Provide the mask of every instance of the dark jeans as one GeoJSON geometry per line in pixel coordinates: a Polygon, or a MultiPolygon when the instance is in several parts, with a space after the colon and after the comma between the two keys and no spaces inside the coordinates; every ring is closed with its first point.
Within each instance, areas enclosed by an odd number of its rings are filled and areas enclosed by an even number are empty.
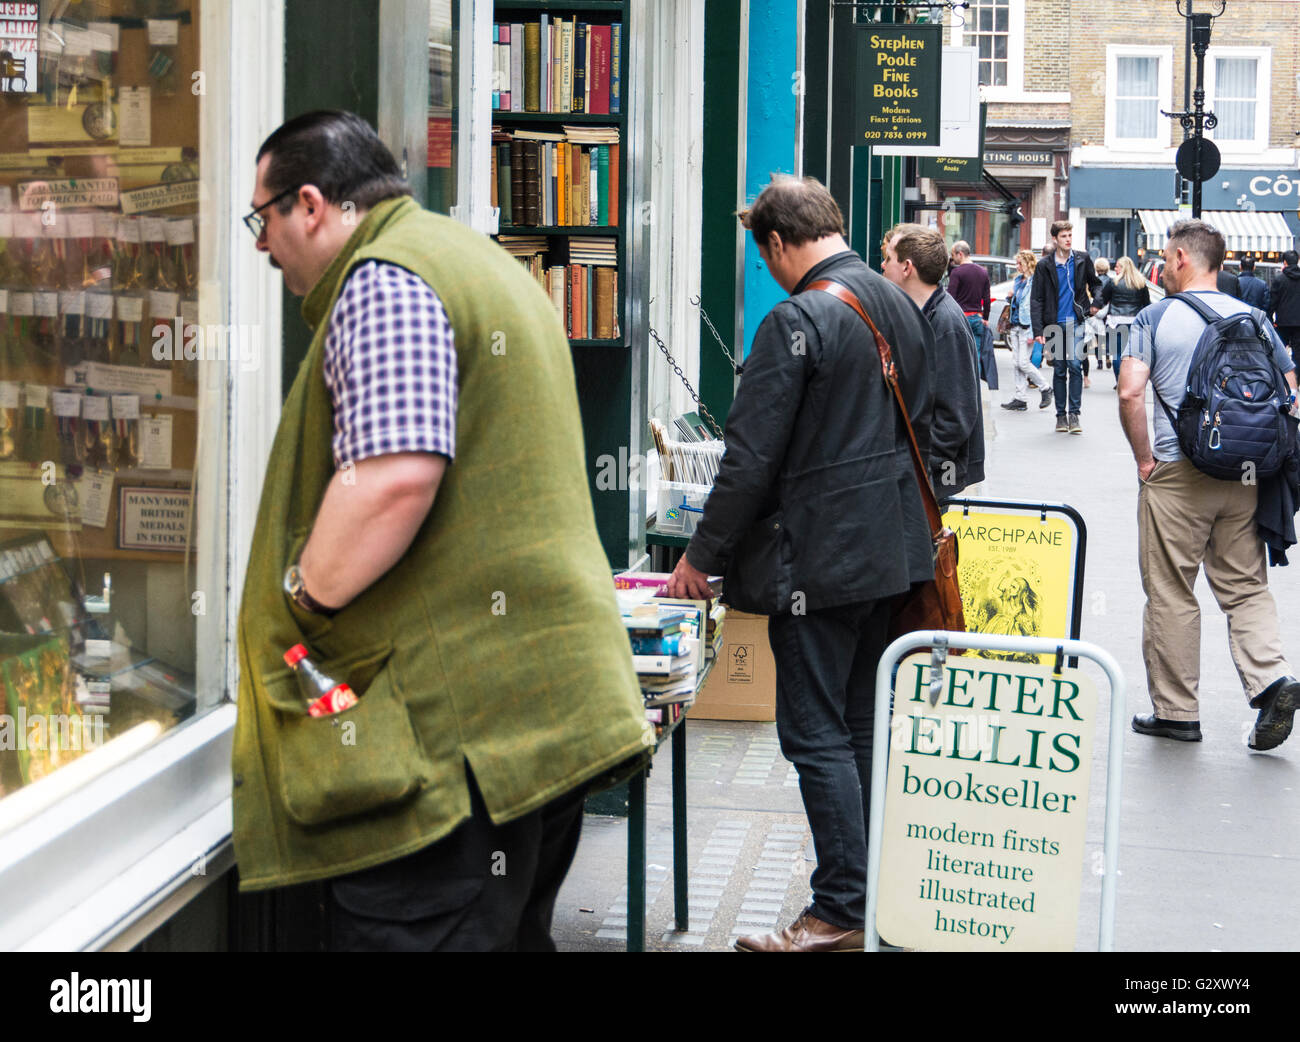
{"type": "Polygon", "coordinates": [[[970,329],[975,339],[979,361],[980,377],[985,380],[990,390],[997,390],[999,386],[998,374],[994,352],[994,339],[993,334],[987,323],[978,314],[966,317],[970,329]]]}
{"type": "Polygon", "coordinates": [[[795,764],[818,863],[812,875],[813,915],[843,929],[863,929],[865,915],[868,823],[872,756],[875,672],[886,644],[892,598],[795,615],[775,615],[769,619],[769,636],[776,667],[776,721],[782,754],[795,764]]]}
{"type": "Polygon", "coordinates": [[[1083,349],[1081,327],[1074,325],[1065,325],[1063,335],[1059,335],[1058,344],[1064,352],[1065,358],[1058,357],[1053,360],[1053,385],[1057,416],[1064,416],[1067,411],[1071,414],[1079,414],[1081,410],[1083,367],[1081,353],[1083,349]]]}
{"type": "Polygon", "coordinates": [[[585,785],[529,814],[502,825],[493,825],[471,774],[470,783],[473,816],[445,838],[407,856],[330,881],[333,909],[331,951],[555,951],[550,929],[556,897],[575,854],[581,829],[585,785]]]}

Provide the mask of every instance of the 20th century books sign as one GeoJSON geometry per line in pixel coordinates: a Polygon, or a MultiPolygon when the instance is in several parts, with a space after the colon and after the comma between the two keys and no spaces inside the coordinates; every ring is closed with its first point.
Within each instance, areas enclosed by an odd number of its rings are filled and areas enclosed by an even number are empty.
{"type": "Polygon", "coordinates": [[[895,690],[876,929],[886,943],[921,950],[1008,951],[1074,950],[1076,940],[1093,744],[1098,698],[1092,679],[1076,668],[1053,672],[1053,665],[966,657],[949,659],[937,705],[929,704],[930,655],[911,654],[900,666],[895,690]]]}
{"type": "Polygon", "coordinates": [[[940,125],[942,52],[942,26],[936,25],[865,25],[857,27],[857,69],[854,120],[855,139],[859,145],[940,145],[940,125]]]}

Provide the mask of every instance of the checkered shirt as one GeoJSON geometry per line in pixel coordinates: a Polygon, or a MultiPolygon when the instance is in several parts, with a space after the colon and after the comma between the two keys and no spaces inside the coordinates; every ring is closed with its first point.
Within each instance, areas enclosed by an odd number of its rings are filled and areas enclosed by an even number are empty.
{"type": "Polygon", "coordinates": [[[336,468],[384,454],[404,452],[434,452],[454,459],[457,400],[457,366],[452,327],[438,297],[428,285],[408,270],[373,260],[358,266],[345,282],[332,313],[325,343],[324,376],[334,407],[333,455],[336,468]]]}

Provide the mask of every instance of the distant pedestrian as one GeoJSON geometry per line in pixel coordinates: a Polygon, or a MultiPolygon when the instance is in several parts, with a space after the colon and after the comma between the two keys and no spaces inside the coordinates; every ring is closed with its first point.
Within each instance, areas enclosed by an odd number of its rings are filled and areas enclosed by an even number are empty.
{"type": "Polygon", "coordinates": [[[1119,363],[1132,323],[1139,312],[1151,304],[1148,284],[1129,257],[1121,257],[1116,263],[1116,277],[1105,282],[1096,303],[1098,311],[1106,309],[1106,367],[1113,367],[1117,388],[1119,377],[1119,363]]]}
{"type": "Polygon", "coordinates": [[[987,324],[991,302],[991,285],[987,270],[971,259],[971,246],[960,239],[952,247],[952,260],[947,291],[961,307],[979,350],[980,375],[991,390],[998,390],[999,384],[994,354],[992,333],[987,324]]]}
{"type": "Polygon", "coordinates": [[[957,302],[939,286],[948,257],[942,234],[915,224],[899,224],[886,233],[882,247],[882,273],[914,301],[934,331],[935,343],[931,357],[935,403],[930,423],[929,469],[935,494],[941,500],[957,496],[967,487],[984,479],[984,443],[977,346],[957,302]]]}
{"type": "MultiPolygon", "coordinates": [[[[1084,377],[1083,387],[1087,388],[1091,386],[1089,353],[1096,359],[1098,371],[1103,368],[1103,354],[1105,350],[1105,335],[1106,331],[1104,319],[1097,317],[1098,306],[1096,298],[1099,294],[1094,294],[1093,306],[1085,323],[1085,329],[1087,341],[1082,362],[1082,369],[1084,377]]],[[[1104,257],[1096,257],[1094,261],[1094,269],[1101,282],[1103,290],[1112,281],[1109,260],[1104,257]]]]}
{"type": "MultiPolygon", "coordinates": [[[[1288,737],[1300,699],[1300,689],[1283,652],[1276,606],[1269,590],[1264,545],[1255,525],[1259,488],[1255,482],[1217,479],[1199,471],[1180,451],[1178,437],[1162,407],[1154,411],[1154,444],[1147,431],[1146,389],[1150,382],[1162,402],[1176,414],[1184,395],[1194,352],[1207,323],[1184,301],[1168,298],[1141,312],[1134,323],[1120,373],[1120,418],[1135,457],[1141,486],[1138,500],[1139,558],[1146,603],[1143,628],[1143,653],[1154,714],[1134,716],[1131,728],[1140,734],[1200,742],[1199,707],[1200,609],[1194,586],[1201,567],[1220,607],[1228,617],[1229,649],[1251,707],[1260,710],[1248,744],[1255,750],[1271,749],[1288,737]]],[[[1250,306],[1216,290],[1216,276],[1226,250],[1222,234],[1201,220],[1184,220],[1172,226],[1165,252],[1164,284],[1170,293],[1192,293],[1222,317],[1247,312],[1250,306]]],[[[1274,359],[1294,393],[1295,371],[1279,339],[1273,337],[1274,359]]]]}
{"type": "Polygon", "coordinates": [[[1055,368],[1054,391],[1057,418],[1056,431],[1081,435],[1082,357],[1083,323],[1091,308],[1092,297],[1102,288],[1091,259],[1086,252],[1072,250],[1072,223],[1058,220],[1051,225],[1052,249],[1038,261],[1035,272],[1031,303],[1032,330],[1036,341],[1045,343],[1055,368]]]}
{"type": "Polygon", "coordinates": [[[1216,287],[1217,291],[1233,297],[1239,300],[1243,300],[1241,287],[1237,274],[1221,269],[1216,276],[1216,287]]]}
{"type": "Polygon", "coordinates": [[[1293,359],[1300,366],[1300,256],[1293,249],[1282,254],[1284,268],[1273,282],[1270,292],[1270,316],[1284,342],[1289,346],[1293,359]]]}
{"type": "Polygon", "coordinates": [[[1013,358],[1015,386],[1014,396],[1010,401],[1002,403],[1002,407],[1011,411],[1027,411],[1031,385],[1040,394],[1039,409],[1047,409],[1051,404],[1053,393],[1048,383],[1032,360],[1031,307],[1032,280],[1038,257],[1032,250],[1022,249],[1016,255],[1017,274],[1008,299],[1010,322],[1007,339],[1013,358]]]}
{"type": "Polygon", "coordinates": [[[1240,263],[1240,273],[1238,277],[1242,300],[1251,306],[1268,313],[1270,309],[1269,304],[1269,291],[1268,284],[1254,275],[1256,260],[1252,257],[1243,257],[1240,263]]]}

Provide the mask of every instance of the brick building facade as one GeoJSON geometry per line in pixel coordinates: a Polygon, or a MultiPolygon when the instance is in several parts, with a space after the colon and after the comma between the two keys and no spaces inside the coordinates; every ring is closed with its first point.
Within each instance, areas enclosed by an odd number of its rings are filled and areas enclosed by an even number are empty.
{"type": "MultiPolygon", "coordinates": [[[[1185,135],[1178,121],[1159,114],[1185,109],[1187,23],[1170,0],[1147,0],[1141,4],[1140,32],[1134,29],[1134,0],[1092,0],[1071,5],[1071,217],[1077,221],[1076,242],[1111,258],[1161,246],[1164,228],[1177,214],[1179,203],[1191,201],[1174,171],[1174,156],[1185,135]]],[[[1219,126],[1207,134],[1221,151],[1221,170],[1202,185],[1203,213],[1223,228],[1233,251],[1275,256],[1300,229],[1296,213],[1300,191],[1296,132],[1300,125],[1300,4],[1292,0],[1229,0],[1223,15],[1213,20],[1210,47],[1204,62],[1205,108],[1219,116],[1219,126]]],[[[1207,0],[1194,0],[1193,8],[1205,12],[1220,6],[1207,0]]],[[[1195,61],[1192,57],[1190,82],[1195,84],[1195,61]]]]}

